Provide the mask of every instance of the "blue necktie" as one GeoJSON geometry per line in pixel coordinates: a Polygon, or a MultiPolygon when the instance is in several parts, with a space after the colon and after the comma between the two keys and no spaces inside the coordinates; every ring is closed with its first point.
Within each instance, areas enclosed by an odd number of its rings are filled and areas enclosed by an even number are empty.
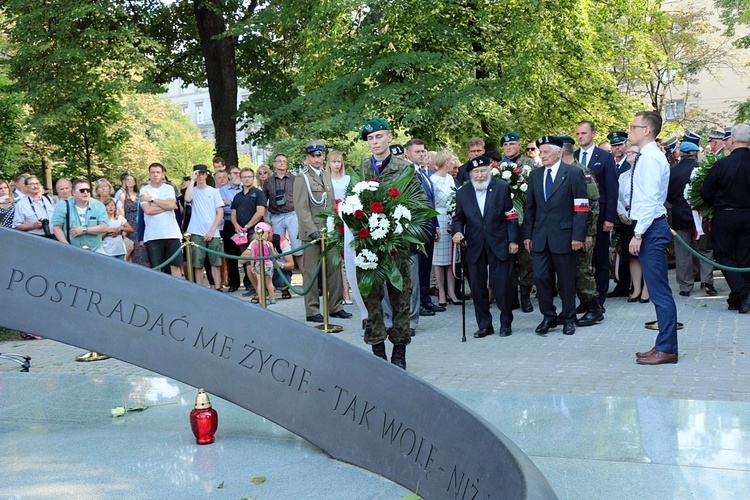
{"type": "Polygon", "coordinates": [[[551,174],[551,168],[548,168],[545,183],[545,201],[547,201],[550,195],[553,187],[553,180],[551,174]]]}
{"type": "Polygon", "coordinates": [[[587,166],[587,153],[585,150],[583,153],[582,160],[582,164],[585,166],[587,166]]]}

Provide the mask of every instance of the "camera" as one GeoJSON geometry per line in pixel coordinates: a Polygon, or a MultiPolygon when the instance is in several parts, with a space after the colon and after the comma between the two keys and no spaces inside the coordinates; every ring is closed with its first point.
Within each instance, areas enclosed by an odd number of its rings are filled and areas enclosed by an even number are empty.
{"type": "Polygon", "coordinates": [[[49,219],[44,218],[46,219],[40,219],[40,221],[42,225],[42,229],[44,233],[44,236],[49,238],[53,237],[53,234],[50,228],[49,223],[49,219]]]}
{"type": "Polygon", "coordinates": [[[277,207],[279,207],[284,206],[286,202],[285,197],[285,190],[276,190],[275,200],[277,207]]]}

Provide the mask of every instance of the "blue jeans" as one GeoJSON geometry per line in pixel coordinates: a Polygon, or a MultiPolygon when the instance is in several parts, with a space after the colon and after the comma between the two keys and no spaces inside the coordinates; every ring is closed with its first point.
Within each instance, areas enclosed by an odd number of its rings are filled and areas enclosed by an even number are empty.
{"type": "Polygon", "coordinates": [[[659,328],[659,332],[654,345],[658,351],[673,354],[678,354],[677,327],[677,317],[676,306],[669,283],[666,250],[671,238],[668,221],[664,218],[654,221],[642,237],[640,253],[638,257],[641,264],[644,279],[648,288],[650,298],[654,304],[659,328]]]}

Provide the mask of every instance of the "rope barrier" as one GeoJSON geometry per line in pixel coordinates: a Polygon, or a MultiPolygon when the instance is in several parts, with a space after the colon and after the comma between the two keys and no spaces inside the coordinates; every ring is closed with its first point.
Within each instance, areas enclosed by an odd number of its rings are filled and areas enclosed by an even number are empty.
{"type": "Polygon", "coordinates": [[[170,264],[175,257],[180,253],[187,244],[187,242],[183,242],[182,244],[166,261],[159,265],[152,267],[153,270],[159,270],[165,267],[170,264]]]}
{"type": "MultiPolygon", "coordinates": [[[[320,239],[316,239],[295,249],[290,250],[279,254],[272,254],[254,257],[250,256],[237,256],[228,254],[204,247],[200,247],[206,251],[222,257],[239,260],[248,261],[258,261],[271,259],[274,266],[279,272],[281,278],[291,291],[298,295],[302,296],[310,293],[313,285],[317,285],[318,278],[322,265],[322,261],[319,261],[308,287],[302,290],[295,288],[287,279],[277,261],[278,258],[287,256],[318,243],[320,239]]],[[[191,241],[190,245],[197,247],[200,246],[191,241]]],[[[187,242],[182,245],[187,244],[187,242]]]]}
{"type": "Polygon", "coordinates": [[[712,265],[718,269],[725,271],[733,272],[737,272],[741,273],[750,272],[750,268],[739,268],[720,264],[704,256],[694,249],[693,249],[691,245],[683,240],[675,230],[670,228],[670,230],[676,240],[682,244],[688,251],[696,257],[712,265]]]}

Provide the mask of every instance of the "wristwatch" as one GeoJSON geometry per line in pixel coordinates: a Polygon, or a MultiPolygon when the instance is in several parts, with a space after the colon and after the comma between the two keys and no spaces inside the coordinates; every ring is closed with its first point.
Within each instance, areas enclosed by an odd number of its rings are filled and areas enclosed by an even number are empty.
{"type": "Polygon", "coordinates": [[[634,238],[637,240],[641,240],[642,236],[642,234],[638,232],[634,232],[634,238]]]}
{"type": "Polygon", "coordinates": [[[88,229],[89,228],[85,227],[83,229],[83,233],[85,236],[88,232],[88,229]]]}

